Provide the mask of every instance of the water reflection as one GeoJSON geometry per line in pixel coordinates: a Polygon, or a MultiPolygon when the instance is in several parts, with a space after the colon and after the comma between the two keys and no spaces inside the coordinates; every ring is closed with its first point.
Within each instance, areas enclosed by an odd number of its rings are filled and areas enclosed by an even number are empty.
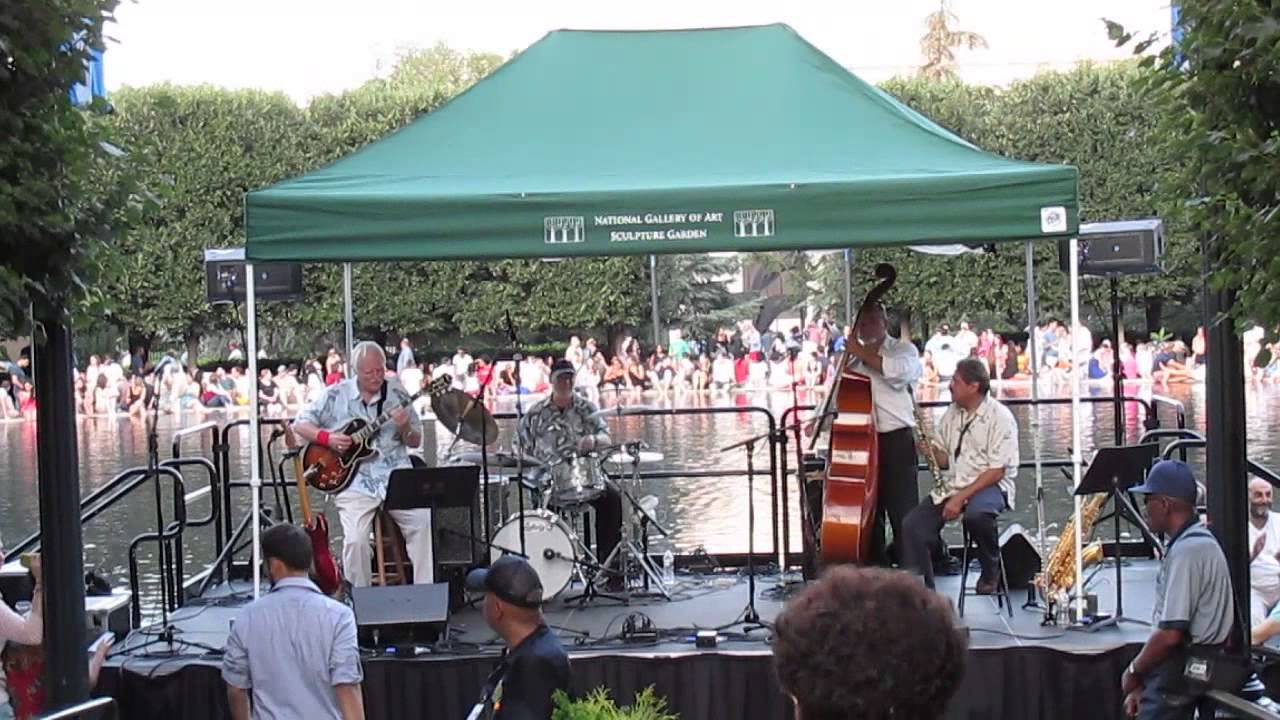
{"type": "MultiPolygon", "coordinates": [[[[671,416],[611,416],[608,421],[615,442],[641,440],[664,455],[664,460],[644,470],[742,470],[747,466],[744,448],[722,453],[719,449],[770,429],[766,416],[749,408],[766,408],[778,419],[793,402],[790,392],[759,392],[715,397],[700,395],[666,399],[604,396],[603,406],[640,403],[659,408],[738,408],[740,412],[671,416]]],[[[678,551],[739,552],[747,550],[747,490],[744,476],[709,478],[645,479],[630,490],[637,496],[654,495],[659,501],[657,518],[671,533],[670,541],[678,551]]],[[[0,532],[10,546],[38,527],[38,510],[35,462],[35,422],[18,421],[0,424],[0,478],[0,532]]],[[[147,443],[142,422],[123,418],[81,418],[78,437],[83,494],[100,487],[125,468],[146,465],[147,443]]],[[[142,488],[85,527],[86,561],[120,584],[126,581],[128,540],[155,527],[155,494],[150,488],[142,488]]],[[[1031,459],[1036,446],[1045,460],[1068,458],[1071,439],[1071,406],[1013,407],[1020,429],[1023,460],[1031,459]]],[[[1280,411],[1280,388],[1254,385],[1247,390],[1249,457],[1280,469],[1280,454],[1275,427],[1280,411]]],[[[1050,535],[1071,512],[1070,478],[1057,469],[1045,469],[1042,475],[1046,527],[1050,535]]],[[[1112,404],[1085,404],[1081,412],[1082,448],[1087,457],[1097,446],[1114,444],[1112,404]]],[[[757,551],[772,549],[771,486],[768,477],[757,477],[751,496],[755,501],[757,551]]],[[[1032,530],[1037,526],[1035,472],[1025,469],[1018,478],[1017,506],[1003,522],[1017,522],[1032,530]]],[[[1204,386],[1173,386],[1165,395],[1184,404],[1188,427],[1204,431],[1204,386]]],[[[190,574],[212,558],[213,530],[208,527],[189,530],[183,553],[190,574]]],[[[1126,402],[1124,431],[1127,442],[1136,440],[1143,430],[1146,410],[1142,403],[1126,402]]],[[[237,428],[230,436],[235,477],[243,478],[247,467],[246,428],[237,428]]],[[[158,429],[161,452],[167,457],[175,428],[220,417],[212,414],[205,418],[187,418],[184,424],[163,416],[158,429]]],[[[155,594],[155,546],[146,545],[138,552],[145,593],[155,594]]],[[[207,432],[183,440],[184,452],[212,459],[212,442],[207,432]]],[[[452,437],[444,428],[429,423],[425,443],[428,448],[448,447],[452,437]]],[[[791,483],[791,548],[799,549],[798,499],[791,483]]],[[[769,470],[770,448],[762,442],[752,458],[758,471],[769,470]]],[[[1029,385],[998,388],[1003,398],[1029,398],[1029,385]]],[[[509,448],[514,420],[502,420],[498,448],[509,448]]],[[[1175,414],[1170,404],[1162,404],[1158,413],[1162,427],[1174,427],[1175,414]]],[[[1125,394],[1150,402],[1153,396],[1150,386],[1131,386],[1125,394]]],[[[202,471],[187,472],[187,491],[206,485],[202,471]]],[[[209,511],[208,500],[198,500],[190,509],[191,518],[203,517],[209,511]]],[[[1087,387],[1086,396],[1107,397],[1110,387],[1087,387]]],[[[945,399],[945,391],[925,389],[921,400],[945,399]]],[[[237,518],[247,504],[247,492],[236,492],[237,518]]],[[[1188,458],[1200,475],[1204,473],[1202,452],[1188,458]]],[[[515,402],[505,398],[495,410],[514,413],[515,402]]],[[[798,398],[803,405],[817,402],[819,398],[803,391],[798,398]]],[[[166,490],[163,507],[166,518],[173,510],[166,490]]],[[[1064,388],[1045,388],[1044,394],[1062,395],[1064,388]]],[[[338,529],[335,509],[328,507],[334,531],[338,529]]],[[[788,464],[794,468],[794,448],[788,445],[788,464]]],[[[651,546],[661,552],[664,546],[656,539],[651,546]]],[[[929,482],[921,475],[922,492],[929,482]]]]}

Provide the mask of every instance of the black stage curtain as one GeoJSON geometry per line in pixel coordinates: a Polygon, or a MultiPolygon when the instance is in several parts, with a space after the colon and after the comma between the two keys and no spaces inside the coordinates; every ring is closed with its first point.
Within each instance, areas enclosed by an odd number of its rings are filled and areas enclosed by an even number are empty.
{"type": "MultiPolygon", "coordinates": [[[[1132,645],[1097,654],[1076,654],[1035,647],[971,651],[964,680],[946,715],[947,719],[1113,718],[1123,717],[1119,677],[1140,646],[1132,645]]],[[[629,704],[635,692],[651,684],[684,720],[759,720],[791,718],[790,703],[777,686],[770,655],[708,654],[676,656],[602,655],[571,655],[575,692],[605,685],[620,702],[629,704]]],[[[416,718],[465,718],[495,660],[491,658],[450,657],[413,659],[372,659],[365,662],[364,700],[369,720],[400,720],[416,718]]],[[[130,720],[203,720],[228,718],[226,696],[217,666],[193,664],[167,675],[150,678],[131,669],[105,668],[98,692],[115,696],[120,706],[118,716],[130,720]]]]}

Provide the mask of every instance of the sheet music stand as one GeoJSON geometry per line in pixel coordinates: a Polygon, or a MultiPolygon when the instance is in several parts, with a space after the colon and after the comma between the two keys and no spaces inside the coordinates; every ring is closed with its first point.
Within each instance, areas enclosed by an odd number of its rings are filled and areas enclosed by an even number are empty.
{"type": "MultiPolygon", "coordinates": [[[[1154,547],[1160,545],[1129,497],[1129,490],[1143,482],[1147,471],[1160,453],[1158,442],[1127,446],[1105,447],[1097,450],[1074,495],[1079,496],[1106,493],[1111,497],[1113,505],[1110,515],[1113,520],[1115,577],[1115,610],[1113,616],[1090,624],[1081,628],[1090,632],[1125,621],[1148,625],[1145,621],[1125,617],[1123,613],[1122,568],[1123,553],[1120,537],[1120,517],[1123,512],[1129,520],[1154,547]]],[[[1105,520],[1105,515],[1097,520],[1105,520]]]]}
{"type": "MultiPolygon", "coordinates": [[[[468,508],[469,534],[471,562],[476,563],[476,500],[479,488],[480,467],[473,465],[457,465],[453,466],[404,468],[393,470],[389,478],[384,510],[440,509],[447,508],[468,508]]],[[[434,550],[436,532],[433,527],[432,540],[434,550]]]]}

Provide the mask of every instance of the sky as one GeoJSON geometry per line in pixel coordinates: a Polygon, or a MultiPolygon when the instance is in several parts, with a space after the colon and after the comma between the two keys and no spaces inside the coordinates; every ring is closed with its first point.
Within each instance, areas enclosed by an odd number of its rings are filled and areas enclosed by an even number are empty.
{"type": "MultiPolygon", "coordinates": [[[[494,52],[507,56],[557,29],[654,29],[786,23],[854,73],[871,82],[912,73],[922,63],[919,45],[926,16],[938,7],[937,0],[826,0],[648,0],[639,3],[614,0],[469,0],[442,5],[426,0],[124,0],[118,8],[105,62],[107,89],[167,82],[283,91],[301,103],[314,96],[353,88],[387,69],[398,51],[444,43],[458,49],[494,52]]],[[[950,0],[948,5],[958,19],[953,28],[980,32],[990,44],[988,50],[958,51],[960,76],[968,82],[1001,84],[1047,69],[1065,70],[1082,60],[1106,61],[1130,56],[1128,48],[1117,49],[1107,38],[1101,17],[1117,20],[1131,30],[1168,32],[1170,16],[1168,0],[1075,0],[1071,2],[1036,0],[950,0]]]]}

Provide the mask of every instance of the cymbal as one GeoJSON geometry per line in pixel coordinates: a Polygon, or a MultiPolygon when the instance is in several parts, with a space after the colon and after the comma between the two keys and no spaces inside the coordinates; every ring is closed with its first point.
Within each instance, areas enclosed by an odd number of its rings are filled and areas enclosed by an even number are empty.
{"type": "MultiPolygon", "coordinates": [[[[536,459],[528,455],[522,457],[515,453],[503,452],[493,452],[487,454],[488,464],[490,468],[497,467],[512,468],[521,467],[536,467],[542,464],[536,459]]],[[[484,458],[480,452],[476,451],[455,454],[451,458],[464,463],[481,465],[484,458]]]]}
{"type": "MultiPolygon", "coordinates": [[[[664,456],[661,452],[641,450],[637,455],[640,464],[658,463],[664,460],[664,456]]],[[[629,453],[625,452],[618,452],[611,455],[607,458],[607,462],[623,465],[630,465],[635,461],[636,457],[629,453]]]]}
{"type": "Polygon", "coordinates": [[[657,410],[659,409],[655,407],[646,405],[618,405],[613,407],[599,410],[591,415],[594,418],[604,418],[612,416],[621,416],[636,415],[657,410]]]}
{"type": "Polygon", "coordinates": [[[484,407],[482,402],[473,398],[462,391],[455,389],[433,397],[431,404],[437,419],[452,433],[464,440],[476,444],[493,445],[498,439],[498,427],[493,417],[484,407]]]}

